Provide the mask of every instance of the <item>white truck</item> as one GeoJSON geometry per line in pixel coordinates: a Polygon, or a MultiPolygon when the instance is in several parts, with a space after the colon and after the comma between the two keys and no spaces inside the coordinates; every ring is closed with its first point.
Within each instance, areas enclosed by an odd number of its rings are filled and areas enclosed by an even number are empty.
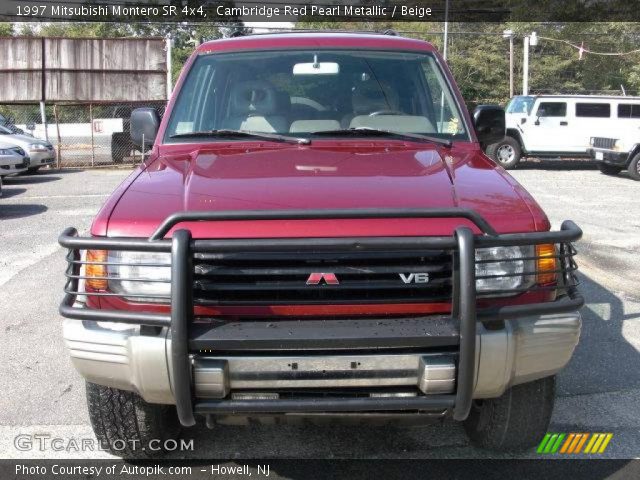
{"type": "Polygon", "coordinates": [[[591,138],[590,143],[589,153],[592,158],[597,161],[600,171],[607,175],[616,175],[625,170],[632,179],[640,182],[640,130],[636,128],[633,130],[622,130],[603,132],[598,136],[591,138]]]}
{"type": "Polygon", "coordinates": [[[487,146],[486,153],[504,168],[515,168],[521,158],[530,156],[552,158],[563,157],[568,158],[589,157],[590,140],[606,131],[637,131],[640,126],[640,97],[613,96],[557,95],[514,96],[506,107],[506,118],[507,134],[503,140],[487,146]]]}

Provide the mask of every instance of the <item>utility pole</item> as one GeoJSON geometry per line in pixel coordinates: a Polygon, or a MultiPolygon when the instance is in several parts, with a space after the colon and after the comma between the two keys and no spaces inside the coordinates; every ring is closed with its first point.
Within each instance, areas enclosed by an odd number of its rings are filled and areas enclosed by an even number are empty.
{"type": "Polygon", "coordinates": [[[529,46],[537,46],[538,40],[536,32],[532,32],[531,35],[525,35],[524,40],[524,47],[523,70],[523,95],[528,95],[529,91],[529,46]]]}
{"type": "Polygon", "coordinates": [[[447,56],[448,34],[448,20],[449,4],[449,0],[445,0],[445,8],[444,29],[444,40],[443,53],[443,57],[445,61],[447,60],[447,56]]]}
{"type": "Polygon", "coordinates": [[[165,39],[166,43],[166,70],[167,68],[166,77],[166,95],[167,101],[170,99],[172,91],[172,39],[171,34],[168,34],[165,39]]]}
{"type": "Polygon", "coordinates": [[[529,72],[529,55],[530,37],[526,34],[524,38],[524,42],[523,69],[522,94],[523,95],[528,95],[528,90],[529,84],[528,86],[529,72]]]}
{"type": "Polygon", "coordinates": [[[503,38],[508,38],[509,42],[509,94],[510,98],[514,96],[514,36],[514,32],[511,30],[503,30],[503,38]]]}

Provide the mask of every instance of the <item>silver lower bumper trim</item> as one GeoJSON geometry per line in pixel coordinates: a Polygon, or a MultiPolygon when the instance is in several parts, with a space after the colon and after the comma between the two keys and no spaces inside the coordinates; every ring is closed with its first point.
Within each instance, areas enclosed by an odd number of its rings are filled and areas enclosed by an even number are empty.
{"type": "MultiPolygon", "coordinates": [[[[280,356],[208,357],[196,355],[193,359],[193,375],[196,394],[201,397],[215,399],[231,391],[296,388],[385,387],[416,387],[425,394],[439,394],[453,392],[455,380],[455,358],[441,354],[415,354],[280,356]]],[[[581,319],[579,312],[527,317],[506,321],[503,330],[488,330],[478,325],[476,340],[476,365],[474,398],[496,398],[511,386],[555,374],[566,365],[572,355],[580,335],[581,319]]],[[[175,404],[170,375],[169,339],[166,328],[161,336],[141,336],[137,327],[118,330],[101,327],[92,322],[64,320],[64,335],[74,366],[88,381],[120,389],[136,391],[148,402],[175,404]]]]}
{"type": "Polygon", "coordinates": [[[420,388],[425,394],[453,393],[456,370],[453,357],[440,354],[379,354],[377,355],[342,355],[229,357],[225,358],[197,356],[193,360],[193,370],[195,393],[199,398],[223,398],[231,391],[241,390],[356,387],[367,388],[408,386],[420,388]]]}

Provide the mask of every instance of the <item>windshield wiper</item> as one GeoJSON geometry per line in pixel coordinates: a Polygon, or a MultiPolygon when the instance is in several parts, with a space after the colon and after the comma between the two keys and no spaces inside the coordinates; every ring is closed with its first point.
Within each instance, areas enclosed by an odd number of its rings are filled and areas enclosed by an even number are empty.
{"type": "Polygon", "coordinates": [[[352,136],[388,136],[416,140],[438,144],[448,147],[452,147],[452,142],[451,140],[419,134],[412,133],[398,132],[388,130],[369,128],[371,127],[356,127],[352,128],[312,132],[311,135],[341,136],[339,135],[352,136]]]}
{"type": "Polygon", "coordinates": [[[194,132],[178,133],[170,136],[170,138],[206,137],[248,137],[259,138],[274,141],[286,142],[300,144],[310,144],[311,140],[307,138],[290,136],[272,133],[254,132],[241,130],[223,129],[215,129],[217,130],[199,131],[194,132]]]}

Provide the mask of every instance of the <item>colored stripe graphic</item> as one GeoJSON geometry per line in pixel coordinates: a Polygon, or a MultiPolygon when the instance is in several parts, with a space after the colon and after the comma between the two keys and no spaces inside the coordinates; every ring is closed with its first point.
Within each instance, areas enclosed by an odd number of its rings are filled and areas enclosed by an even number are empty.
{"type": "Polygon", "coordinates": [[[567,434],[563,433],[547,433],[542,440],[537,448],[537,453],[542,454],[577,454],[581,453],[592,454],[600,454],[605,451],[612,438],[613,433],[571,433],[567,434]]]}
{"type": "Polygon", "coordinates": [[[544,451],[545,447],[551,436],[551,434],[549,433],[547,433],[539,445],[537,449],[537,453],[544,453],[544,451]]]}
{"type": "Polygon", "coordinates": [[[562,433],[547,433],[539,445],[537,449],[537,453],[550,454],[555,454],[559,449],[566,434],[562,433]]]}
{"type": "Polygon", "coordinates": [[[559,453],[563,453],[561,454],[567,453],[567,451],[569,447],[573,441],[576,436],[576,434],[574,433],[570,433],[562,447],[559,453]]]}

